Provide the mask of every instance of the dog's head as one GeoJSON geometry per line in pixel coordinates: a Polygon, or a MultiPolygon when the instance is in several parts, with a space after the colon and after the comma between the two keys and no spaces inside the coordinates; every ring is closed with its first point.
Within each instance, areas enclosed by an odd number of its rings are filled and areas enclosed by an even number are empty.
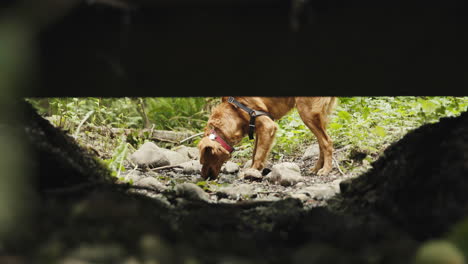
{"type": "Polygon", "coordinates": [[[201,139],[198,145],[200,156],[200,162],[202,166],[201,176],[205,179],[216,179],[218,176],[222,166],[230,157],[230,152],[217,141],[210,138],[211,129],[216,127],[223,140],[232,147],[240,141],[245,133],[245,121],[241,116],[236,108],[231,104],[227,102],[227,97],[222,99],[223,102],[214,108],[205,129],[205,137],[201,139]]]}
{"type": "Polygon", "coordinates": [[[202,165],[201,175],[203,179],[216,179],[218,176],[222,166],[230,157],[230,153],[218,142],[211,140],[207,135],[199,142],[198,146],[200,153],[200,162],[202,165]]]}

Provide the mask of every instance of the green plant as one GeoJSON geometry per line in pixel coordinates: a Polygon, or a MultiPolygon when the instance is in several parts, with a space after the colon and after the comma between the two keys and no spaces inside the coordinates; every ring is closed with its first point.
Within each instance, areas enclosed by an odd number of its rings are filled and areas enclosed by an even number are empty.
{"type": "Polygon", "coordinates": [[[147,112],[148,118],[152,121],[155,126],[155,129],[178,130],[192,130],[197,131],[202,130],[208,119],[208,111],[203,110],[206,102],[205,98],[199,97],[185,98],[176,97],[172,98],[146,98],[145,100],[147,108],[147,112]]]}
{"type": "Polygon", "coordinates": [[[195,184],[200,187],[206,192],[212,192],[216,189],[220,187],[221,185],[214,181],[199,181],[195,184]]]}
{"type": "Polygon", "coordinates": [[[127,156],[129,149],[129,143],[127,143],[124,136],[120,138],[120,143],[118,146],[115,150],[111,158],[103,161],[107,164],[107,165],[111,171],[112,176],[116,177],[121,180],[120,177],[121,172],[125,171],[124,162],[127,156]]]}
{"type": "Polygon", "coordinates": [[[154,124],[154,129],[171,130],[198,130],[202,129],[208,118],[208,109],[205,107],[213,104],[213,98],[193,97],[190,98],[182,97],[167,98],[161,97],[155,98],[56,98],[40,99],[32,98],[26,99],[36,107],[41,115],[51,117],[55,126],[63,127],[68,126],[66,128],[73,131],[80,123],[84,119],[88,113],[93,112],[87,121],[90,124],[97,126],[105,126],[121,128],[148,128],[149,124],[154,124]]]}
{"type": "Polygon", "coordinates": [[[127,128],[135,127],[140,127],[142,123],[142,118],[138,112],[135,105],[130,98],[56,98],[40,99],[30,98],[26,99],[34,105],[41,115],[48,117],[54,125],[73,131],[88,114],[92,112],[92,114],[87,121],[87,123],[97,126],[124,127],[127,128]]]}
{"type": "Polygon", "coordinates": [[[328,129],[333,139],[336,147],[340,147],[348,145],[355,146],[365,152],[373,153],[377,152],[390,143],[398,139],[410,130],[427,123],[437,122],[441,117],[448,116],[455,116],[466,110],[468,103],[468,97],[343,97],[335,110],[328,129]]]}

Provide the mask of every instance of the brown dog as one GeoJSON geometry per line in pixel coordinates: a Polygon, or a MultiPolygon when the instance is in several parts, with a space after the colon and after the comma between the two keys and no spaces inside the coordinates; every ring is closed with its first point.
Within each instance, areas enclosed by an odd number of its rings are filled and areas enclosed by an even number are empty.
{"type": "Polygon", "coordinates": [[[198,145],[202,167],[201,176],[205,179],[216,179],[223,164],[229,159],[234,148],[249,131],[249,124],[255,125],[255,144],[251,169],[255,169],[258,172],[264,168],[266,158],[273,144],[277,125],[274,121],[280,119],[296,106],[302,120],[317,138],[320,150],[319,158],[312,172],[322,176],[328,174],[332,168],[332,154],[333,150],[332,141],[326,131],[328,117],[336,102],[336,97],[234,97],[234,103],[224,96],[221,103],[214,108],[206,126],[204,136],[198,145]],[[245,108],[260,111],[250,124],[251,117],[245,108]]]}

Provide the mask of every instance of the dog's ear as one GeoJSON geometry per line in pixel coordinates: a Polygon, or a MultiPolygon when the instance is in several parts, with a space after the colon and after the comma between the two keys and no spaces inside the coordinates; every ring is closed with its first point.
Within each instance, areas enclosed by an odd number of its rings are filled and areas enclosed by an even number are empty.
{"type": "Polygon", "coordinates": [[[208,158],[214,154],[214,150],[212,146],[203,146],[205,147],[201,147],[200,152],[200,163],[203,164],[204,164],[206,158],[208,158]]]}

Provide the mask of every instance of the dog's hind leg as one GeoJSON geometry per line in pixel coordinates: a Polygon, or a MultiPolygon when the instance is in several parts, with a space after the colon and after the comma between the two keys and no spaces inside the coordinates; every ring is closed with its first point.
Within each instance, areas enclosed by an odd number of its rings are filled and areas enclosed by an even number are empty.
{"type": "Polygon", "coordinates": [[[326,175],[332,170],[332,166],[333,143],[326,131],[326,127],[328,119],[328,107],[331,101],[329,97],[320,97],[316,98],[297,98],[296,105],[301,118],[309,129],[310,129],[317,138],[319,144],[320,152],[319,158],[315,166],[312,170],[312,172],[320,175],[326,175]]]}
{"type": "Polygon", "coordinates": [[[324,151],[321,144],[319,142],[319,157],[314,168],[310,170],[313,172],[311,173],[317,173],[324,165],[324,151]]]}

